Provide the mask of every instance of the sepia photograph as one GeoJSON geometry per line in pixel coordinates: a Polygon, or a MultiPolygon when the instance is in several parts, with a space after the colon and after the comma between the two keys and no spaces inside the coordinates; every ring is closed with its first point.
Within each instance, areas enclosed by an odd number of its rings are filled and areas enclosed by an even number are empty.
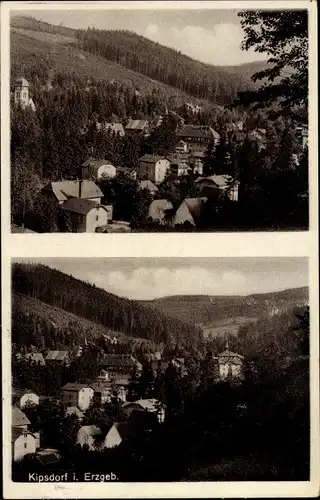
{"type": "Polygon", "coordinates": [[[11,393],[12,401],[11,439],[12,481],[25,483],[58,482],[107,482],[306,481],[310,480],[309,305],[309,258],[292,257],[246,258],[142,258],[36,258],[12,259],[11,359],[12,369],[11,393]]]}
{"type": "Polygon", "coordinates": [[[96,233],[302,231],[309,229],[308,137],[309,55],[308,10],[299,8],[283,9],[263,10],[253,9],[216,9],[153,8],[138,2],[138,9],[50,9],[50,3],[42,8],[10,11],[10,120],[11,232],[16,233],[96,233]]]}

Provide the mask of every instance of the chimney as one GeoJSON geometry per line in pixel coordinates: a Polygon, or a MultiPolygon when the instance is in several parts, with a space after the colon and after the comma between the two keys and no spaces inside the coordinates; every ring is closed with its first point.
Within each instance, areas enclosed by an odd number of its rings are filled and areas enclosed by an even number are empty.
{"type": "Polygon", "coordinates": [[[79,196],[77,197],[81,198],[82,192],[82,186],[83,180],[79,179],[79,196]]]}

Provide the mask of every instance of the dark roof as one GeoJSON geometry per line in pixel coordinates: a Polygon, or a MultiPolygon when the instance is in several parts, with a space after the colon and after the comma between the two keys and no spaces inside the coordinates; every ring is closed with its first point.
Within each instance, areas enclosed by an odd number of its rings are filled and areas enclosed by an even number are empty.
{"type": "Polygon", "coordinates": [[[59,450],[49,449],[46,449],[39,451],[36,453],[36,457],[40,462],[43,465],[50,465],[59,461],[60,461],[60,455],[58,451],[59,450]]]}
{"type": "Polygon", "coordinates": [[[166,157],[161,155],[157,155],[145,154],[143,157],[139,158],[139,161],[141,161],[149,163],[155,163],[159,161],[160,160],[166,159],[166,157]]]}
{"type": "Polygon", "coordinates": [[[66,180],[54,182],[51,182],[42,189],[45,191],[51,191],[55,194],[56,198],[60,201],[65,201],[69,198],[77,198],[79,194],[80,182],[81,182],[81,198],[91,199],[92,198],[101,198],[103,194],[99,187],[91,180],[66,180]]]}
{"type": "Polygon", "coordinates": [[[124,355],[120,355],[106,354],[102,360],[100,361],[100,365],[104,366],[108,365],[113,366],[127,366],[134,367],[137,363],[137,362],[133,357],[124,355]]]}
{"type": "Polygon", "coordinates": [[[220,136],[215,130],[208,126],[192,125],[183,125],[185,126],[179,128],[176,133],[178,138],[179,137],[183,137],[202,138],[213,138],[218,139],[221,137],[220,136]]]}
{"type": "Polygon", "coordinates": [[[81,166],[85,167],[89,166],[97,169],[103,165],[113,165],[108,160],[104,159],[98,159],[91,157],[89,157],[81,166]]]}
{"type": "Polygon", "coordinates": [[[144,130],[147,126],[148,128],[148,121],[146,120],[129,120],[128,124],[126,125],[126,129],[140,130],[144,130]]]}
{"type": "Polygon", "coordinates": [[[61,390],[78,391],[79,391],[84,388],[90,388],[91,386],[87,384],[71,383],[67,383],[67,384],[63,386],[61,390]]]}
{"type": "Polygon", "coordinates": [[[30,421],[29,420],[26,416],[18,407],[14,406],[12,409],[12,423],[11,421],[12,427],[19,427],[21,426],[30,425],[30,421]]]}
{"type": "Polygon", "coordinates": [[[81,198],[71,198],[69,199],[63,203],[63,209],[67,210],[67,211],[83,215],[87,215],[93,208],[98,206],[97,203],[90,200],[85,199],[81,198]]]}

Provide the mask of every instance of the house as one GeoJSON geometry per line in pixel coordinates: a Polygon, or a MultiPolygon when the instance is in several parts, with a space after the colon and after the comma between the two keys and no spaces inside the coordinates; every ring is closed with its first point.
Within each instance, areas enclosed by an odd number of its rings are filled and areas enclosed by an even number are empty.
{"type": "Polygon", "coordinates": [[[139,184],[141,189],[147,191],[153,196],[157,193],[158,189],[152,181],[148,180],[142,180],[139,184]]]}
{"type": "MultiPolygon", "coordinates": [[[[113,395],[118,399],[124,403],[127,399],[128,391],[131,379],[131,374],[127,374],[123,375],[119,375],[113,378],[112,383],[112,387],[113,395]]],[[[139,372],[139,366],[138,368],[138,374],[139,372]]]]}
{"type": "Polygon", "coordinates": [[[102,405],[106,403],[111,401],[112,391],[110,381],[106,384],[92,383],[91,386],[94,392],[94,401],[100,405],[102,405]]]}
{"type": "Polygon", "coordinates": [[[173,218],[173,224],[175,225],[187,223],[187,222],[197,227],[198,226],[203,214],[203,209],[207,199],[206,197],[199,197],[197,198],[186,198],[181,204],[178,208],[173,218]]]}
{"type": "Polygon", "coordinates": [[[128,402],[124,403],[122,407],[125,413],[128,417],[131,416],[132,412],[138,410],[142,410],[146,412],[154,413],[157,415],[157,419],[159,423],[163,422],[165,418],[165,411],[164,407],[158,400],[154,399],[141,399],[133,402],[128,402]]]}
{"type": "Polygon", "coordinates": [[[173,156],[175,155],[171,155],[167,157],[170,162],[170,169],[172,173],[178,176],[185,175],[187,175],[189,171],[190,167],[186,159],[182,157],[179,155],[173,156]]]}
{"type": "Polygon", "coordinates": [[[68,406],[66,409],[66,416],[70,416],[74,415],[79,421],[82,421],[84,417],[84,413],[80,411],[78,407],[76,406],[68,406]]]}
{"type": "Polygon", "coordinates": [[[90,200],[78,198],[72,198],[67,200],[63,203],[62,208],[70,215],[71,228],[71,232],[80,233],[86,232],[87,233],[92,233],[96,232],[97,228],[105,226],[112,220],[113,214],[113,205],[102,205],[90,200]]]}
{"type": "Polygon", "coordinates": [[[15,105],[20,106],[24,109],[29,107],[32,111],[36,111],[36,107],[30,95],[30,87],[28,82],[25,78],[21,77],[15,80],[14,87],[14,101],[15,105]]]}
{"type": "Polygon", "coordinates": [[[182,140],[180,140],[176,146],[175,150],[177,154],[178,153],[188,153],[188,146],[186,142],[182,140]]]}
{"type": "Polygon", "coordinates": [[[81,426],[77,434],[76,443],[80,445],[81,447],[88,446],[89,450],[92,451],[96,450],[98,444],[98,447],[104,439],[104,437],[100,428],[94,425],[89,425],[85,426],[81,426]]]}
{"type": "Polygon", "coordinates": [[[32,353],[27,353],[25,356],[26,359],[33,363],[40,364],[38,365],[44,366],[45,364],[45,360],[42,354],[43,353],[35,352],[30,352],[32,353]]]}
{"type": "Polygon", "coordinates": [[[111,380],[115,379],[118,375],[131,375],[134,368],[141,370],[143,366],[136,359],[129,355],[106,354],[102,360],[100,360],[100,366],[104,368],[109,374],[111,380]]]}
{"type": "Polygon", "coordinates": [[[301,142],[301,146],[303,150],[304,149],[308,146],[308,126],[305,124],[303,124],[303,125],[296,128],[296,131],[299,138],[301,142]]]}
{"type": "Polygon", "coordinates": [[[214,150],[220,141],[220,135],[212,128],[208,126],[192,125],[185,125],[182,127],[177,129],[176,134],[178,139],[182,140],[188,145],[188,150],[192,153],[196,151],[201,151],[205,152],[210,144],[212,144],[214,150]]]}
{"type": "Polygon", "coordinates": [[[120,137],[124,137],[125,133],[125,130],[122,123],[120,122],[102,123],[98,123],[97,121],[96,126],[98,131],[103,130],[107,132],[111,132],[120,137]]]}
{"type": "Polygon", "coordinates": [[[90,157],[81,165],[82,169],[82,178],[85,179],[93,178],[95,180],[99,180],[103,178],[114,178],[117,172],[116,167],[106,160],[104,159],[98,159],[90,157]]]}
{"type": "Polygon", "coordinates": [[[203,169],[205,153],[200,151],[196,151],[196,152],[191,153],[189,158],[190,166],[192,169],[194,174],[204,175],[203,174],[203,169]]]}
{"type": "Polygon", "coordinates": [[[120,167],[116,167],[116,174],[119,175],[126,175],[130,177],[131,179],[136,180],[137,176],[137,172],[135,169],[128,167],[124,167],[118,166],[120,167]]]}
{"type": "Polygon", "coordinates": [[[28,390],[23,390],[25,391],[19,391],[16,393],[16,397],[17,403],[21,409],[30,404],[38,406],[39,404],[39,396],[33,392],[28,390]]]}
{"type": "Polygon", "coordinates": [[[56,363],[68,365],[70,364],[70,360],[68,351],[57,351],[49,350],[45,358],[46,363],[54,364],[56,363]]]}
{"type": "Polygon", "coordinates": [[[172,203],[165,199],[161,199],[159,200],[155,200],[150,204],[148,212],[148,217],[152,218],[154,222],[155,221],[161,224],[166,224],[168,220],[171,216],[171,212],[173,211],[173,207],[172,203]]]}
{"type": "Polygon", "coordinates": [[[30,432],[29,427],[31,424],[29,420],[23,412],[16,406],[12,407],[11,424],[11,435],[12,457],[12,461],[18,461],[22,459],[25,455],[35,453],[37,448],[40,444],[40,440],[39,433],[34,434],[30,432]]]}
{"type": "Polygon", "coordinates": [[[227,343],[226,350],[221,353],[217,355],[218,361],[220,378],[224,379],[230,376],[236,378],[241,377],[242,373],[242,369],[244,357],[237,353],[233,352],[228,349],[228,345],[227,343]]]}
{"type": "Polygon", "coordinates": [[[25,227],[23,227],[13,223],[11,223],[11,233],[21,233],[19,234],[31,233],[36,234],[36,232],[29,229],[25,227]]]}
{"type": "Polygon", "coordinates": [[[42,189],[41,193],[48,198],[57,201],[61,205],[66,201],[71,198],[79,198],[89,200],[98,204],[101,204],[103,194],[98,186],[91,180],[62,180],[64,181],[51,182],[42,189]]]}
{"type": "Polygon", "coordinates": [[[148,135],[149,133],[149,122],[146,120],[134,120],[130,119],[127,124],[125,128],[125,130],[126,134],[133,135],[141,134],[148,135]]]}
{"type": "Polygon", "coordinates": [[[201,195],[209,197],[216,194],[217,190],[224,192],[228,198],[232,201],[238,201],[239,191],[239,181],[233,181],[232,177],[228,175],[212,175],[205,177],[200,177],[195,181],[198,186],[201,195]]]}
{"type": "Polygon", "coordinates": [[[94,394],[94,390],[90,387],[85,384],[72,383],[68,383],[62,387],[61,392],[61,403],[66,406],[77,406],[80,410],[84,411],[88,409],[93,398],[94,394]]]}
{"type": "Polygon", "coordinates": [[[37,447],[37,437],[29,431],[22,430],[17,428],[12,428],[11,434],[12,454],[12,460],[16,462],[22,460],[23,457],[29,454],[35,454],[37,447]]]}
{"type": "Polygon", "coordinates": [[[170,163],[168,159],[163,156],[147,154],[139,159],[139,172],[138,172],[140,180],[150,180],[156,184],[161,182],[165,179],[166,174],[170,167],[170,163]]]}

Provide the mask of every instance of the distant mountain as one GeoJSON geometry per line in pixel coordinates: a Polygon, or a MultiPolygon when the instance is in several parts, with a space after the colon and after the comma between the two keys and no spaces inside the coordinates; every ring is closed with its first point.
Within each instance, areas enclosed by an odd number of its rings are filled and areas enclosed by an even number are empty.
{"type": "Polygon", "coordinates": [[[180,296],[166,297],[149,301],[141,302],[147,304],[166,314],[186,322],[196,324],[202,327],[205,335],[211,332],[214,335],[222,335],[226,333],[237,333],[239,326],[247,322],[254,321],[264,316],[268,316],[275,315],[290,309],[308,304],[308,287],[302,287],[276,292],[243,296],[180,296]]]}
{"type": "Polygon", "coordinates": [[[267,65],[260,62],[236,66],[214,66],[197,61],[173,49],[161,45],[135,33],[123,30],[114,31],[100,30],[76,30],[62,26],[56,26],[28,17],[17,16],[11,19],[11,52],[13,77],[20,72],[27,77],[32,73],[32,66],[43,67],[44,79],[48,71],[52,69],[69,72],[73,70],[74,74],[83,77],[107,80],[115,79],[124,84],[130,83],[141,90],[151,91],[159,85],[171,97],[180,98],[180,102],[184,102],[190,95],[196,104],[203,100],[219,105],[231,104],[238,92],[255,88],[258,84],[252,83],[251,75],[267,65]]]}
{"type": "MultiPolygon", "coordinates": [[[[59,343],[69,342],[71,336],[77,337],[78,343],[89,331],[92,338],[110,331],[127,336],[169,345],[177,343],[184,344],[195,344],[202,339],[201,330],[194,325],[186,323],[176,318],[168,317],[162,312],[148,306],[117,296],[95,286],[77,279],[47,266],[15,263],[12,268],[12,288],[15,300],[12,305],[18,307],[12,311],[27,317],[31,313],[35,319],[30,324],[31,332],[27,331],[26,336],[30,339],[34,333],[41,336],[44,329],[49,332],[52,328],[52,321],[59,329],[59,343]],[[82,320],[83,324],[79,326],[82,320]]],[[[23,321],[20,321],[21,328],[24,328],[23,321]]]]}

